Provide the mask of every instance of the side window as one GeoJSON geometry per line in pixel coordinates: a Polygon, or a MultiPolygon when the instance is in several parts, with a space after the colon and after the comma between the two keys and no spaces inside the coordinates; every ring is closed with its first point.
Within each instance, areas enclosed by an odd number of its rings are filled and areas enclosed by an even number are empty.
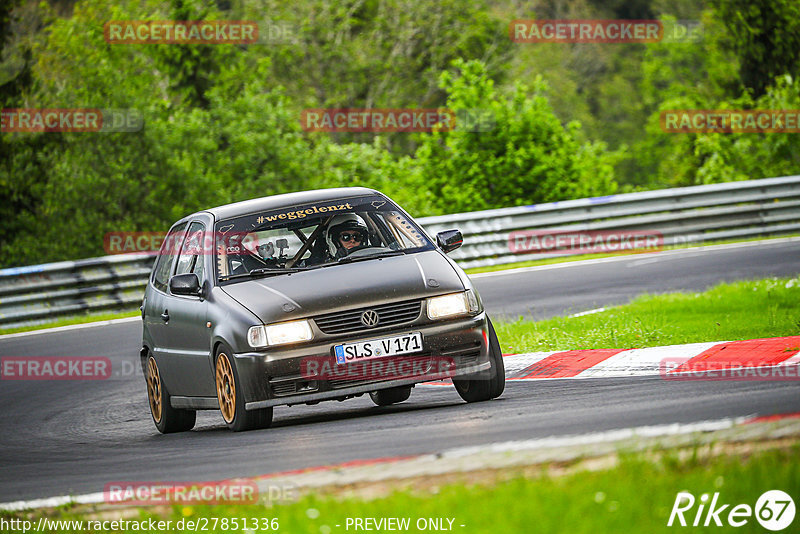
{"type": "Polygon", "coordinates": [[[159,252],[156,265],[154,269],[153,284],[155,288],[161,291],[166,292],[172,268],[178,247],[182,240],[184,231],[186,227],[186,223],[182,223],[171,230],[165,239],[159,252]]]}
{"type": "Polygon", "coordinates": [[[191,272],[197,274],[201,287],[204,281],[204,260],[202,252],[199,257],[196,258],[195,264],[191,272]]]}
{"type": "Polygon", "coordinates": [[[199,222],[193,222],[190,226],[179,255],[175,274],[180,274],[193,273],[197,274],[201,284],[203,283],[203,246],[204,242],[205,228],[203,224],[199,222]]]}

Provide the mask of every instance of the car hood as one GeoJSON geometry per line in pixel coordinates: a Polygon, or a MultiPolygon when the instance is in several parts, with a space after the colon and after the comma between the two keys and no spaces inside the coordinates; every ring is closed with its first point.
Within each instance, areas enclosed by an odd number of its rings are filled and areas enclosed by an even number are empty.
{"type": "Polygon", "coordinates": [[[264,324],[312,316],[387,302],[422,298],[465,289],[457,271],[440,252],[434,250],[400,256],[370,259],[352,263],[319,268],[310,271],[243,281],[221,287],[225,292],[256,315],[264,324]]]}

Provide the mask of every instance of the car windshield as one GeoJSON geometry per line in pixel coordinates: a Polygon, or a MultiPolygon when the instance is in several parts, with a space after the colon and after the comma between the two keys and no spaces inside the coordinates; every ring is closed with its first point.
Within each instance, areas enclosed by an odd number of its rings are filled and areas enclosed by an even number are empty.
{"type": "Polygon", "coordinates": [[[417,225],[394,204],[383,196],[367,196],[289,206],[279,209],[251,214],[221,221],[216,226],[216,257],[217,275],[220,281],[232,281],[301,271],[343,263],[368,260],[393,255],[399,255],[432,249],[433,245],[417,225]]]}

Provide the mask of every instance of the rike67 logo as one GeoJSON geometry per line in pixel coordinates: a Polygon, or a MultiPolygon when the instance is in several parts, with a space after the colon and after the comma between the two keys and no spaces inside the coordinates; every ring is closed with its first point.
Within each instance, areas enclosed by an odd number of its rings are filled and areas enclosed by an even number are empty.
{"type": "Polygon", "coordinates": [[[679,492],[676,497],[666,526],[683,526],[703,527],[728,525],[734,527],[741,527],[747,524],[754,517],[759,524],[764,528],[771,531],[782,531],[792,524],[796,514],[795,504],[792,498],[786,493],[780,490],[770,490],[763,493],[757,500],[754,507],[744,503],[733,505],[725,503],[721,500],[719,492],[715,492],[712,497],[705,493],[698,499],[690,492],[679,492]]]}

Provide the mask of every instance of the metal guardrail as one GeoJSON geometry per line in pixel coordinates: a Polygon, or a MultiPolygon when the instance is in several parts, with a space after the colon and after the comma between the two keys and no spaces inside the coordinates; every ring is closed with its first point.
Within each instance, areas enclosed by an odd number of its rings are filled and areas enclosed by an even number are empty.
{"type": "MultiPolygon", "coordinates": [[[[514,254],[509,244],[509,233],[521,230],[538,230],[575,232],[598,231],[655,231],[661,234],[665,245],[794,233],[800,232],[800,176],[785,177],[659,190],[424,218],[417,219],[431,235],[450,228],[459,228],[464,236],[464,245],[449,255],[465,268],[504,264],[567,255],[558,253],[514,254]]],[[[60,316],[108,310],[135,310],[140,303],[154,255],[121,255],[0,270],[0,327],[49,322],[60,316]]]]}
{"type": "Polygon", "coordinates": [[[800,232],[800,175],[633,193],[425,218],[418,220],[431,235],[449,228],[460,228],[464,236],[464,245],[449,255],[464,268],[496,265],[561,256],[566,254],[512,254],[508,242],[510,232],[520,230],[583,231],[638,230],[659,232],[663,237],[663,244],[667,245],[784,234],[800,232]]]}
{"type": "Polygon", "coordinates": [[[133,311],[140,305],[154,258],[150,255],[121,255],[46,264],[0,270],[0,327],[9,328],[28,324],[47,323],[56,320],[59,316],[76,315],[86,312],[115,311],[133,311]]]}

